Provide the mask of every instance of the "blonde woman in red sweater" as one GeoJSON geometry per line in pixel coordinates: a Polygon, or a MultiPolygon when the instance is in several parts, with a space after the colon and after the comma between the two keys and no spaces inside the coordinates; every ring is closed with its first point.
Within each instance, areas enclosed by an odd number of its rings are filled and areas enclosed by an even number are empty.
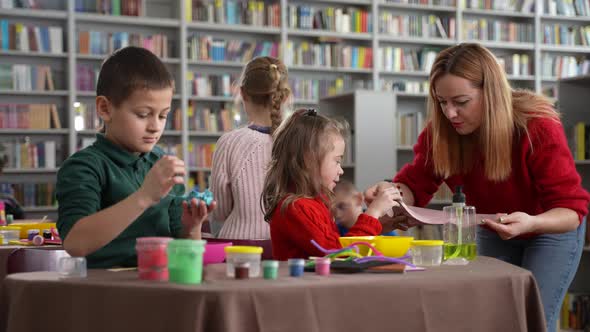
{"type": "MultiPolygon", "coordinates": [[[[530,270],[538,281],[545,312],[548,331],[554,331],[562,300],[575,273],[581,256],[585,226],[585,218],[590,197],[582,187],[558,114],[546,98],[528,91],[512,90],[502,69],[491,52],[478,44],[459,44],[439,53],[430,72],[429,122],[414,148],[415,158],[395,176],[394,181],[402,190],[404,203],[419,206],[426,205],[443,181],[451,188],[463,184],[468,204],[476,207],[478,213],[506,213],[496,220],[482,220],[478,232],[478,254],[495,257],[530,270]]],[[[382,183],[369,189],[366,194],[369,200],[388,184],[382,183]]]]}
{"type": "MultiPolygon", "coordinates": [[[[338,230],[331,212],[333,190],[343,172],[341,165],[345,147],[344,136],[347,132],[346,125],[316,113],[312,110],[297,110],[277,133],[272,149],[271,160],[265,182],[261,200],[265,214],[265,219],[269,221],[273,255],[276,259],[285,260],[292,258],[305,258],[324,255],[310,240],[314,240],[324,248],[329,249],[341,248],[338,230]]],[[[361,214],[345,236],[381,235],[383,226],[378,219],[393,207],[401,197],[397,188],[389,188],[380,191],[368,208],[366,212],[361,214]]]]}

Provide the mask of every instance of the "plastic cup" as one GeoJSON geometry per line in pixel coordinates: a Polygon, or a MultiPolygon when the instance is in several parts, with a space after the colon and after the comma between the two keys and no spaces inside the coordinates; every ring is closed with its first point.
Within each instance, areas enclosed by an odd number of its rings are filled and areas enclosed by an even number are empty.
{"type": "Polygon", "coordinates": [[[331,262],[329,258],[322,258],[324,257],[315,259],[315,271],[317,275],[326,276],[330,275],[330,268],[331,262]]]}
{"type": "Polygon", "coordinates": [[[140,237],[142,238],[137,238],[136,249],[138,261],[138,270],[140,279],[144,280],[167,281],[169,276],[168,267],[168,258],[166,249],[169,242],[174,239],[167,237],[140,237]]]}
{"type": "Polygon", "coordinates": [[[61,257],[58,262],[58,272],[61,277],[68,278],[85,278],[87,275],[87,268],[86,259],[83,257],[61,257]]]}
{"type": "Polygon", "coordinates": [[[304,259],[296,258],[291,258],[293,259],[288,259],[288,263],[290,274],[290,276],[295,277],[299,277],[303,275],[304,273],[304,267],[305,261],[304,259]]]}
{"type": "Polygon", "coordinates": [[[199,284],[202,282],[203,268],[203,254],[205,250],[206,240],[176,239],[171,241],[168,245],[167,254],[168,252],[168,261],[169,281],[174,283],[187,284],[199,284]]]}

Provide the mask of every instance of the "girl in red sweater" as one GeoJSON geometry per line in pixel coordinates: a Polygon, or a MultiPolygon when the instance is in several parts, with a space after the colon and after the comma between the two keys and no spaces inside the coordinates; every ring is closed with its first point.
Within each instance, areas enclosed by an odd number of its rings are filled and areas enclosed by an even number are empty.
{"type": "MultiPolygon", "coordinates": [[[[265,181],[262,197],[262,202],[266,220],[270,223],[273,256],[277,259],[284,260],[291,258],[307,258],[311,256],[323,256],[322,252],[310,242],[314,240],[323,247],[329,249],[341,248],[339,241],[339,233],[330,210],[334,187],[343,173],[341,165],[345,147],[344,136],[347,132],[346,125],[318,114],[313,110],[299,110],[280,128],[274,140],[270,165],[265,181]]],[[[397,187],[379,191],[365,213],[361,214],[354,225],[346,235],[350,236],[379,235],[382,231],[382,224],[378,219],[393,207],[401,197],[397,187]]]]}
{"type": "MultiPolygon", "coordinates": [[[[531,270],[540,288],[547,324],[547,331],[555,331],[556,321],[564,295],[573,278],[581,257],[587,210],[590,197],[582,187],[558,114],[547,99],[528,91],[512,90],[501,67],[492,53],[478,44],[461,44],[442,51],[435,60],[430,75],[429,122],[414,148],[415,158],[395,176],[394,181],[402,188],[404,203],[421,206],[427,204],[441,183],[446,182],[451,188],[463,184],[468,204],[476,207],[478,213],[505,213],[497,220],[482,220],[477,235],[478,254],[491,256],[531,270]]],[[[370,188],[365,195],[369,198],[387,185],[382,184],[370,188]]]]}

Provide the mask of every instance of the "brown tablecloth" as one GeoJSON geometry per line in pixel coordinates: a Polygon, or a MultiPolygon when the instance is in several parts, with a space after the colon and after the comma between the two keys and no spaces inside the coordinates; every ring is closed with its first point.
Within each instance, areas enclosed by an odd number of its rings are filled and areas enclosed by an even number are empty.
{"type": "Polygon", "coordinates": [[[301,278],[288,277],[287,266],[281,265],[278,280],[271,281],[259,278],[244,280],[228,279],[224,274],[225,264],[206,266],[206,280],[202,285],[188,286],[157,282],[139,281],[135,271],[114,272],[103,270],[90,270],[86,279],[60,279],[56,273],[46,272],[15,274],[7,276],[4,282],[5,303],[9,304],[7,319],[7,331],[143,331],[322,331],[344,332],[349,331],[495,331],[545,331],[544,317],[538,289],[531,273],[518,267],[487,257],[481,257],[467,266],[445,266],[400,274],[334,274],[325,278],[308,272],[301,278]]]}

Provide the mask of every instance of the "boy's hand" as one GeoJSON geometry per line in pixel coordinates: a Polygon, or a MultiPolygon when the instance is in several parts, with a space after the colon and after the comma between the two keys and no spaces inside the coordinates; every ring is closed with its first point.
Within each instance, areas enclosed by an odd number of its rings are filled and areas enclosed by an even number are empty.
{"type": "Polygon", "coordinates": [[[389,186],[391,187],[385,189],[379,190],[376,197],[372,202],[368,208],[366,213],[378,219],[385,215],[394,206],[399,205],[398,200],[399,202],[402,198],[398,189],[393,186],[389,186]]]}
{"type": "Polygon", "coordinates": [[[214,200],[208,207],[203,200],[198,200],[194,198],[190,200],[190,205],[185,201],[182,202],[183,208],[183,213],[181,219],[183,227],[185,237],[189,237],[195,239],[201,239],[201,227],[203,223],[207,218],[209,213],[216,207],[216,203],[214,200]]]}
{"type": "Polygon", "coordinates": [[[138,191],[141,193],[143,199],[145,199],[148,203],[151,206],[159,202],[161,198],[167,195],[173,187],[174,185],[184,183],[184,176],[186,172],[184,161],[174,156],[166,155],[156,162],[146,176],[142,185],[138,191]]]}

